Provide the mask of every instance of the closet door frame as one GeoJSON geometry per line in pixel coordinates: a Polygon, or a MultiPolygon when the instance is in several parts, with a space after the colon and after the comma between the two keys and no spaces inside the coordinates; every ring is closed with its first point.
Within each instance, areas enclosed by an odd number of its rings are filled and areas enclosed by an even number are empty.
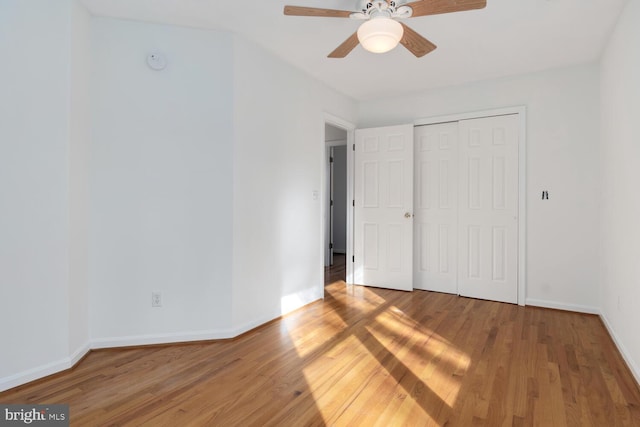
{"type": "Polygon", "coordinates": [[[497,116],[506,115],[518,114],[519,119],[518,164],[518,184],[519,188],[518,209],[518,305],[524,306],[526,298],[526,202],[527,198],[526,189],[526,106],[515,106],[498,109],[494,109],[465,113],[441,116],[437,116],[420,119],[413,122],[414,126],[428,125],[497,116]]]}

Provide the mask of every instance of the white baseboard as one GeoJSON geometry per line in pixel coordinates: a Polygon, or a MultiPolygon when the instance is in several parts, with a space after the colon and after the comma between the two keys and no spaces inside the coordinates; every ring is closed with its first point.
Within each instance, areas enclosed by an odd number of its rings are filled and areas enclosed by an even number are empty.
{"type": "Polygon", "coordinates": [[[244,323],[232,329],[232,333],[230,338],[234,338],[271,321],[281,316],[276,314],[275,316],[267,316],[263,318],[259,319],[255,319],[244,323]]]}
{"type": "Polygon", "coordinates": [[[630,356],[628,351],[617,335],[606,317],[601,311],[602,310],[593,307],[561,303],[550,301],[531,299],[526,299],[526,305],[548,308],[571,311],[598,315],[601,319],[618,350],[629,368],[637,383],[640,384],[640,369],[630,356]]]}
{"type": "MultiPolygon", "coordinates": [[[[138,346],[160,344],[171,344],[175,343],[199,341],[232,339],[240,335],[280,317],[280,313],[272,316],[267,316],[263,318],[250,321],[231,329],[226,329],[190,332],[184,332],[172,334],[155,334],[119,337],[111,337],[95,339],[91,340],[91,349],[99,349],[121,347],[138,346]]],[[[305,303],[300,306],[309,304],[305,303]]],[[[314,302],[317,298],[310,302],[314,302]]]]}
{"type": "Polygon", "coordinates": [[[88,354],[91,349],[90,342],[87,342],[82,346],[75,351],[69,358],[70,362],[70,367],[72,367],[76,365],[82,358],[88,354]]]}
{"type": "Polygon", "coordinates": [[[569,304],[552,301],[533,299],[527,298],[525,302],[526,306],[532,306],[555,309],[569,311],[591,314],[600,314],[600,310],[598,308],[587,306],[569,304]]]}
{"type": "Polygon", "coordinates": [[[190,331],[175,333],[154,334],[131,336],[98,338],[91,340],[91,349],[95,349],[160,344],[166,344],[184,342],[214,340],[231,339],[282,316],[312,302],[322,299],[321,290],[313,288],[309,288],[283,298],[282,303],[281,312],[275,312],[260,318],[254,319],[229,329],[224,329],[197,331],[190,331]]]}
{"type": "Polygon", "coordinates": [[[97,338],[91,340],[91,348],[94,349],[148,345],[198,341],[224,339],[233,338],[232,330],[221,330],[192,331],[173,333],[151,334],[129,336],[97,338]]]}
{"type": "Polygon", "coordinates": [[[622,343],[622,342],[617,335],[604,314],[600,312],[600,317],[608,332],[633,375],[636,381],[640,386],[640,369],[630,356],[626,348],[622,343]]]}
{"type": "Polygon", "coordinates": [[[71,368],[77,363],[92,349],[97,349],[159,344],[167,344],[185,342],[225,339],[231,339],[262,325],[290,312],[323,298],[322,291],[318,288],[309,288],[284,298],[280,313],[273,313],[262,318],[252,320],[233,328],[213,330],[193,331],[174,333],[154,334],[130,336],[98,338],[91,340],[72,353],[69,357],[5,377],[0,379],[0,392],[4,391],[71,368]]]}
{"type": "Polygon", "coordinates": [[[87,343],[78,349],[70,356],[66,358],[11,375],[0,379],[0,392],[13,388],[44,377],[72,368],[76,363],[90,351],[89,343],[87,343]]]}
{"type": "Polygon", "coordinates": [[[240,325],[233,329],[233,338],[260,326],[316,301],[323,299],[323,294],[319,293],[317,289],[308,289],[303,291],[293,294],[288,297],[283,298],[281,312],[264,318],[250,321],[240,325]]]}
{"type": "Polygon", "coordinates": [[[231,329],[173,333],[100,338],[92,340],[66,358],[11,375],[0,379],[0,392],[22,385],[71,368],[87,354],[90,350],[95,349],[161,344],[165,344],[233,338],[280,316],[276,315],[272,318],[253,321],[239,327],[231,329]]]}

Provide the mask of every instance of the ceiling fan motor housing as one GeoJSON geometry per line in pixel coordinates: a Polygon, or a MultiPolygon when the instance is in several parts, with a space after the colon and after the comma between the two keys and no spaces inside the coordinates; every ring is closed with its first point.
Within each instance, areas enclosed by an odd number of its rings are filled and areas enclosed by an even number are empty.
{"type": "Polygon", "coordinates": [[[349,17],[356,19],[367,19],[382,15],[391,18],[407,18],[411,16],[411,8],[403,6],[408,2],[405,0],[392,0],[388,1],[382,0],[358,0],[355,9],[359,11],[354,13],[349,17]]]}

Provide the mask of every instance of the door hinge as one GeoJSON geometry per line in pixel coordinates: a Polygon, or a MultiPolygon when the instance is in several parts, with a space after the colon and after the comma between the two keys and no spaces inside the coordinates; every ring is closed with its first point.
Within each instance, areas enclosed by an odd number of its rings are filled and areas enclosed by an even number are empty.
{"type": "Polygon", "coordinates": [[[352,200],[352,206],[355,207],[355,200],[352,200]]]}
{"type": "Polygon", "coordinates": [[[355,151],[355,144],[353,144],[352,147],[353,151],[355,151]]]}
{"type": "Polygon", "coordinates": [[[330,243],[329,245],[329,249],[333,249],[333,243],[330,243]]]}
{"type": "Polygon", "coordinates": [[[334,158],[332,157],[330,157],[330,163],[333,163],[334,162],[334,158]]]}
{"type": "Polygon", "coordinates": [[[352,256],[352,262],[355,262],[355,256],[352,256]]]}
{"type": "Polygon", "coordinates": [[[334,204],[333,200],[330,201],[330,206],[333,206],[334,204]]]}

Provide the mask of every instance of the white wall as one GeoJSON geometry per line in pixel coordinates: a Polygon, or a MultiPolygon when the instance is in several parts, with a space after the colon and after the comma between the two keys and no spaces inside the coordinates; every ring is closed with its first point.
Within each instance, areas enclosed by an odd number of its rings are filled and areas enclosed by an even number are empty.
{"type": "Polygon", "coordinates": [[[324,110],[348,119],[355,119],[355,102],[333,92],[258,47],[226,33],[98,18],[93,21],[92,67],[93,132],[91,158],[90,312],[92,345],[105,346],[231,336],[322,296],[321,219],[320,200],[313,200],[313,191],[321,191],[324,110]],[[145,64],[145,56],[156,49],[165,54],[169,63],[165,71],[151,71],[145,64]],[[163,291],[163,308],[151,308],[151,291],[163,291]]]}
{"type": "Polygon", "coordinates": [[[93,346],[122,345],[227,336],[231,321],[232,185],[233,93],[232,81],[233,49],[232,37],[229,33],[100,18],[93,18],[92,73],[93,132],[91,154],[90,314],[93,346]],[[146,55],[157,50],[166,56],[168,64],[164,71],[154,71],[146,66],[146,55]],[[162,291],[163,307],[151,308],[151,291],[162,291]]]}
{"type": "Polygon", "coordinates": [[[234,152],[233,191],[234,195],[233,248],[233,324],[238,331],[247,329],[323,296],[322,207],[320,197],[324,151],[324,112],[355,122],[355,102],[338,94],[249,42],[236,37],[234,45],[234,152]],[[313,197],[313,191],[318,191],[317,201],[313,197]]]}
{"type": "Polygon", "coordinates": [[[604,319],[640,383],[640,340],[637,335],[640,322],[640,312],[636,306],[640,298],[640,192],[638,188],[640,181],[640,170],[638,163],[640,156],[640,128],[637,121],[640,116],[640,52],[637,42],[640,38],[640,1],[629,1],[609,42],[602,60],[601,96],[602,100],[602,129],[601,148],[602,170],[602,269],[600,301],[604,319]]]}
{"type": "Polygon", "coordinates": [[[91,132],[90,97],[91,47],[90,15],[86,8],[77,1],[72,1],[70,13],[71,24],[70,29],[70,65],[69,82],[70,86],[69,153],[69,196],[70,200],[69,221],[69,289],[68,293],[69,315],[69,353],[74,359],[80,356],[88,349],[89,335],[88,298],[88,247],[89,219],[89,148],[91,132]]]}
{"type": "Polygon", "coordinates": [[[0,390],[70,367],[89,348],[231,336],[322,296],[321,206],[312,194],[321,192],[324,112],[355,121],[356,103],[332,91],[255,46],[225,33],[91,17],[76,0],[54,7],[47,0],[27,3],[16,0],[0,3],[0,49],[8,63],[0,69],[3,92],[0,98],[0,201],[0,255],[1,323],[21,326],[2,329],[0,361],[0,390]],[[156,50],[167,56],[168,68],[160,72],[147,69],[145,57],[156,50]],[[151,308],[151,291],[163,292],[163,308],[151,308]]]}
{"type": "Polygon", "coordinates": [[[527,303],[596,312],[598,307],[599,223],[599,166],[597,149],[599,137],[599,77],[597,65],[592,64],[423,92],[412,96],[378,100],[359,104],[360,127],[410,123],[415,119],[519,105],[527,106],[527,303]],[[549,190],[550,200],[541,201],[541,190],[549,190]]]}
{"type": "MultiPolygon", "coordinates": [[[[347,132],[343,129],[339,128],[325,122],[325,141],[328,142],[341,141],[346,141],[347,137],[347,132]]],[[[333,145],[332,143],[327,145],[333,145]]]]}
{"type": "Polygon", "coordinates": [[[3,59],[0,75],[2,90],[0,97],[0,286],[0,334],[0,390],[68,367],[86,346],[88,337],[86,323],[86,282],[83,278],[82,242],[84,238],[86,218],[81,185],[70,185],[70,174],[76,177],[82,176],[84,168],[82,157],[87,129],[83,90],[87,79],[86,60],[86,47],[73,38],[88,39],[87,14],[75,0],[52,2],[45,0],[24,1],[8,0],[0,3],[0,55],[3,59]],[[72,51],[76,58],[71,60],[72,51]]]}

